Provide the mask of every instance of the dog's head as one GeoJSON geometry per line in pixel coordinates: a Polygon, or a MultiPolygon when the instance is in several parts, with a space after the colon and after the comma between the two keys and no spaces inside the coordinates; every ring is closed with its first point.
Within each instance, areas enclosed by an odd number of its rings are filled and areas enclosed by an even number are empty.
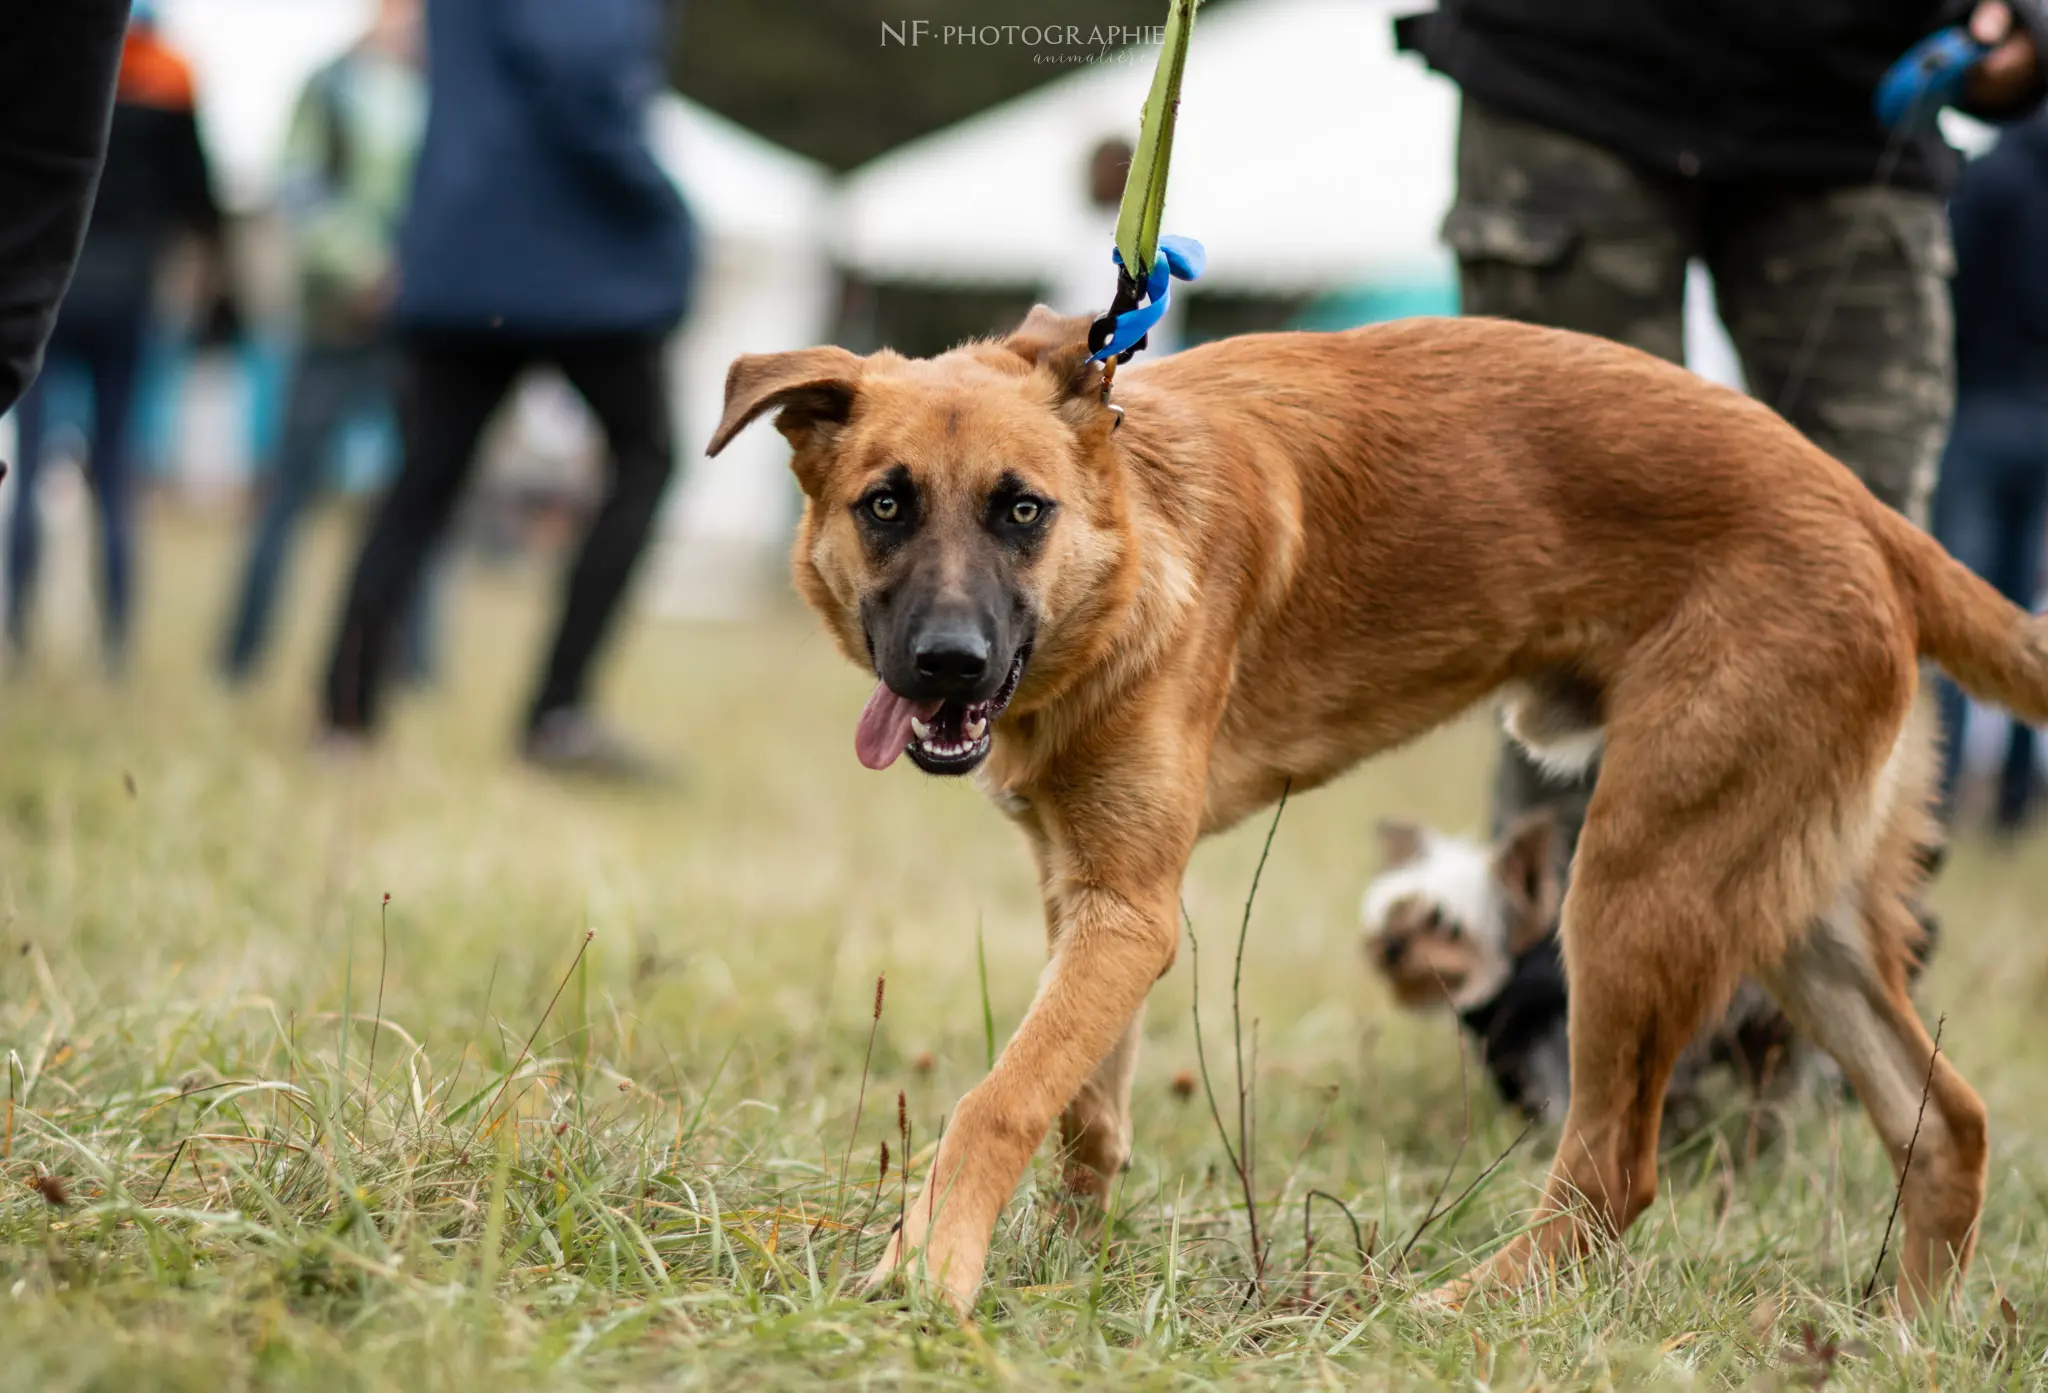
{"type": "Polygon", "coordinates": [[[1554,931],[1561,895],[1556,856],[1557,830],[1551,815],[1538,812],[1518,821],[1491,849],[1409,823],[1383,822],[1378,830],[1385,866],[1366,889],[1362,908],[1368,958],[1403,1004],[1418,1009],[1447,1006],[1462,1012],[1487,1003],[1505,986],[1516,958],[1554,931]]]}
{"type": "Polygon", "coordinates": [[[835,347],[739,357],[728,373],[723,418],[708,447],[714,456],[746,425],[770,409],[793,448],[792,466],[807,501],[792,561],[796,582],[850,657],[880,679],[859,721],[855,747],[864,764],[882,769],[905,751],[928,774],[963,774],[979,766],[991,748],[995,723],[1015,701],[1020,711],[1045,698],[1083,640],[1075,635],[1128,587],[1121,527],[1123,490],[1107,444],[1117,418],[1100,400],[1101,367],[1088,361],[1086,317],[1062,318],[1041,306],[1007,339],[970,344],[928,361],[883,352],[864,358],[835,347]]]}

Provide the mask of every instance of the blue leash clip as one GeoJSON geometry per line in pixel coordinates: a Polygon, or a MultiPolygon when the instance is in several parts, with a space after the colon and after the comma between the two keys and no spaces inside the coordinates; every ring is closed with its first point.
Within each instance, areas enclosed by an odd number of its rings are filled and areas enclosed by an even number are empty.
{"type": "MultiPolygon", "coordinates": [[[[1992,51],[1972,38],[1964,28],[1954,27],[1941,30],[1921,42],[1884,73],[1875,92],[1874,108],[1877,119],[1887,130],[1906,135],[1933,131],[1939,111],[1960,98],[1968,73],[1992,51]]],[[[2048,63],[2048,0],[2009,0],[2016,26],[2032,38],[2041,62],[2048,63]]]]}
{"type": "Polygon", "coordinates": [[[1877,119],[1890,132],[1932,130],[1938,112],[1958,98],[1970,70],[1990,52],[1960,28],[1943,29],[1914,47],[1885,73],[1877,87],[1874,105],[1877,119]]]}
{"type": "Polygon", "coordinates": [[[1090,330],[1091,361],[1115,360],[1121,362],[1137,350],[1168,309],[1172,280],[1194,281],[1199,278],[1206,266],[1206,252],[1200,243],[1192,238],[1162,235],[1154,264],[1143,285],[1136,285],[1123,266],[1121,253],[1113,250],[1112,257],[1120,272],[1118,294],[1109,312],[1095,321],[1090,330]]]}

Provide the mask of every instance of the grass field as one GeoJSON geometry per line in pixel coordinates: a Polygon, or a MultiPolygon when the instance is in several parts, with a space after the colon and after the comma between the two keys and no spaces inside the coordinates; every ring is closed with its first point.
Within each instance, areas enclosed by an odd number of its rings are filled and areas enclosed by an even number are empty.
{"type": "MultiPolygon", "coordinates": [[[[678,792],[634,793],[559,785],[520,771],[506,753],[543,606],[533,576],[464,576],[441,689],[406,705],[377,758],[336,765],[307,751],[313,640],[325,635],[335,536],[299,575],[293,642],[258,693],[229,697],[206,673],[231,553],[222,533],[166,518],[152,535],[149,646],[121,692],[63,653],[0,689],[0,1046],[9,1067],[0,1207],[0,1389],[479,1388],[1306,1384],[1481,1388],[1683,1386],[2035,1387],[2048,1357],[2048,946],[2037,926],[2048,874],[2040,849],[1964,844],[1938,895],[1950,932],[1923,999],[1994,1115],[1993,1179],[1978,1262],[1951,1322],[1907,1328],[1862,1299],[1894,1193],[1881,1151],[1854,1107],[1814,1100],[1782,1149],[1739,1167],[1740,1119],[1668,1159],[1662,1193],[1627,1246],[1535,1301],[1444,1319],[1410,1309],[1410,1294],[1483,1248],[1529,1206],[1551,1138],[1537,1135],[1418,1237],[1436,1195],[1459,1196],[1517,1136],[1474,1072],[1468,1111],[1451,1023],[1397,1014],[1363,969],[1354,917],[1376,816],[1389,810],[1466,828],[1479,822],[1490,737],[1469,725],[1380,762],[1286,810],[1251,920],[1242,990],[1267,1284],[1253,1290],[1245,1208],[1206,1105],[1175,1088],[1196,1065],[1192,952],[1154,990],[1137,1093],[1138,1153],[1110,1225],[1076,1237],[1059,1214],[1048,1151],[1005,1216],[974,1326],[937,1311],[863,1302],[849,1276],[873,1257],[901,1196],[900,1093],[913,1167],[1031,997],[1043,936],[1024,849],[970,787],[862,770],[850,744],[865,686],[797,611],[748,628],[635,624],[608,672],[608,708],[693,773],[678,792]]],[[[1230,960],[1265,821],[1202,848],[1188,880],[1207,1056],[1232,1126],[1230,960]]]]}

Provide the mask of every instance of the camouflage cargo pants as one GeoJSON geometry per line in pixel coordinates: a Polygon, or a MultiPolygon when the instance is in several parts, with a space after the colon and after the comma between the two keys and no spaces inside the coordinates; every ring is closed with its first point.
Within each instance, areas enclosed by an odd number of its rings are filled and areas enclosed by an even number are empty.
{"type": "MultiPolygon", "coordinates": [[[[1443,232],[1460,263],[1463,310],[1596,333],[1675,361],[1683,361],[1683,297],[1689,260],[1704,261],[1714,280],[1719,313],[1738,352],[1750,390],[1859,475],[1878,497],[1923,525],[1953,397],[1948,278],[1954,261],[1942,202],[1930,192],[1869,187],[1707,188],[1681,177],[1644,171],[1603,148],[1464,99],[1457,153],[1458,195],[1443,232]]],[[[1557,785],[1506,742],[1495,792],[1495,829],[1535,805],[1553,807],[1574,845],[1593,780],[1557,785]]]]}

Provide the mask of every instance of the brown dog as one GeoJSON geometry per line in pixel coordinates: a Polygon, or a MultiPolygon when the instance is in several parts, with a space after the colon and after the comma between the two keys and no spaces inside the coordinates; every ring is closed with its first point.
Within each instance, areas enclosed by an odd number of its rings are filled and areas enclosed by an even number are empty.
{"type": "Polygon", "coordinates": [[[1562,919],[1570,988],[1572,1092],[1560,1146],[1535,1224],[1440,1297],[1456,1302],[1478,1283],[1509,1284],[1631,1222],[1654,1197],[1659,1103],[1673,1061],[1748,972],[1845,1068],[1898,1165],[1931,1076],[1931,1099],[1904,1185],[1903,1291],[1919,1306],[1969,1261],[1986,1179],[1986,1120],[1981,1101],[1932,1045],[1905,992],[1917,845],[1926,841],[1927,732],[1915,717],[1919,657],[1934,657],[1974,693],[2036,722],[2048,717],[2048,630],[2002,599],[1766,408],[1639,352],[1587,337],[1503,322],[1421,319],[1343,333],[1244,336],[1136,367],[1118,376],[1112,410],[1083,343],[1086,320],[1037,311],[1012,335],[924,360],[823,348],[737,359],[711,451],[772,408],[808,502],[793,558],[796,583],[852,659],[881,677],[856,732],[860,757],[878,768],[903,751],[930,773],[971,772],[1030,840],[1043,891],[1052,959],[1035,1000],[989,1077],[958,1104],[927,1182],[875,1277],[916,1264],[964,1309],[980,1284],[994,1221],[1055,1120],[1075,1181],[1100,1195],[1129,1156],[1128,1096],[1146,993],[1177,953],[1179,885],[1195,840],[1505,692],[1511,731],[1560,762],[1604,757],[1562,919]]]}

